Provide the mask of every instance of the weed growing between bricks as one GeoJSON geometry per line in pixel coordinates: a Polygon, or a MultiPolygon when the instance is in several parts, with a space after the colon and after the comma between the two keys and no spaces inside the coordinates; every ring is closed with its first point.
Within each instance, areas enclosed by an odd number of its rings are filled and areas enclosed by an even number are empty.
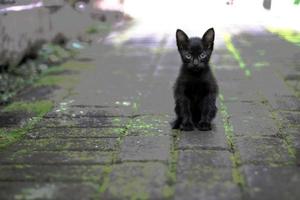
{"type": "Polygon", "coordinates": [[[262,95],[260,95],[263,100],[262,101],[268,108],[271,114],[272,119],[274,120],[278,128],[278,132],[277,132],[276,136],[282,139],[284,145],[288,151],[289,155],[292,159],[291,163],[289,164],[294,164],[296,157],[296,151],[292,143],[292,139],[290,135],[286,134],[283,133],[283,129],[285,128],[289,129],[291,125],[289,124],[284,124],[282,119],[280,117],[278,111],[274,110],[268,102],[267,98],[266,100],[262,95]]]}
{"type": "Polygon", "coordinates": [[[43,100],[45,101],[27,102],[15,102],[11,104],[2,111],[9,112],[14,111],[18,112],[19,111],[24,111],[35,114],[35,117],[32,117],[29,121],[24,127],[15,129],[16,130],[9,131],[1,130],[0,128],[0,149],[2,149],[20,139],[37,123],[41,120],[43,116],[53,108],[53,102],[48,100],[43,100]]]}
{"type": "MultiPolygon", "coordinates": [[[[20,101],[16,101],[2,108],[2,111],[8,113],[14,112],[16,113],[23,112],[28,113],[33,115],[26,124],[21,127],[12,129],[0,128],[0,150],[15,142],[21,139],[30,130],[39,122],[43,119],[44,115],[52,110],[54,106],[55,100],[44,100],[24,101],[21,99],[20,101]]],[[[70,73],[82,69],[81,63],[70,61],[65,63],[58,66],[54,66],[42,72],[32,85],[31,88],[46,87],[50,86],[64,89],[62,93],[56,96],[55,95],[55,99],[63,99],[71,94],[73,86],[77,83],[78,79],[77,77],[77,73],[70,73]]],[[[90,67],[85,65],[85,69],[90,67]]]]}
{"type": "Polygon", "coordinates": [[[177,179],[176,172],[177,174],[177,169],[178,155],[179,153],[177,149],[177,143],[179,135],[179,131],[175,130],[173,130],[171,148],[170,146],[171,150],[170,152],[171,156],[169,163],[167,175],[167,185],[163,189],[163,196],[167,199],[171,199],[174,197],[175,191],[175,184],[177,179]]]}
{"type": "Polygon", "coordinates": [[[238,63],[240,68],[241,69],[243,70],[246,77],[250,77],[252,73],[251,72],[249,68],[247,67],[240,54],[240,53],[236,47],[235,47],[233,43],[230,35],[225,35],[224,38],[226,46],[228,50],[232,55],[238,63]]]}
{"type": "Polygon", "coordinates": [[[234,137],[233,133],[234,131],[233,127],[230,122],[230,116],[227,110],[227,108],[225,104],[224,103],[224,98],[222,94],[219,95],[220,103],[220,114],[222,115],[224,128],[227,141],[229,148],[232,154],[231,156],[232,166],[233,164],[232,172],[232,176],[233,180],[242,190],[246,187],[245,178],[241,171],[240,170],[241,162],[239,153],[236,148],[234,142],[234,137]]]}

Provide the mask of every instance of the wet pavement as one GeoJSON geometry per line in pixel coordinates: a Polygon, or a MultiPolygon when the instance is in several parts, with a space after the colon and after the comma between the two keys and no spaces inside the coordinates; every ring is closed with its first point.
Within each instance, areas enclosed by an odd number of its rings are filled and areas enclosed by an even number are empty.
{"type": "Polygon", "coordinates": [[[299,200],[300,168],[300,102],[299,98],[300,62],[299,58],[300,48],[297,44],[289,42],[264,28],[246,30],[238,34],[231,34],[230,29],[216,32],[216,45],[211,62],[220,88],[218,103],[219,110],[212,131],[204,132],[197,131],[185,132],[171,130],[169,122],[174,118],[172,91],[172,86],[179,70],[180,60],[175,45],[175,31],[142,35],[130,30],[140,30],[133,24],[126,29],[119,31],[83,50],[78,59],[82,61],[78,82],[63,100],[57,103],[54,109],[43,117],[42,121],[29,131],[23,139],[0,152],[0,199],[167,199],[190,199],[220,200],[251,199],[255,200],[280,199],[299,200]]]}

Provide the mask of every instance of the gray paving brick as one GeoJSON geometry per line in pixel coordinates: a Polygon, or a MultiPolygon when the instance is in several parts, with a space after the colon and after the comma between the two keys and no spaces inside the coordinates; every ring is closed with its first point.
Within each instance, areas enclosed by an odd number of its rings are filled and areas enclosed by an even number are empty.
{"type": "Polygon", "coordinates": [[[121,145],[121,151],[120,149],[119,159],[122,161],[140,161],[153,160],[168,161],[169,159],[171,146],[171,138],[168,136],[126,136],[123,141],[121,145]]]}
{"type": "Polygon", "coordinates": [[[279,96],[281,97],[277,97],[276,100],[277,107],[274,108],[280,110],[296,111],[300,111],[300,101],[297,97],[293,96],[279,96]]]}
{"type": "Polygon", "coordinates": [[[280,112],[280,115],[283,121],[283,125],[286,126],[292,125],[293,126],[299,126],[300,124],[300,113],[296,112],[280,112]]]}
{"type": "Polygon", "coordinates": [[[31,164],[42,165],[59,164],[57,165],[66,164],[84,164],[88,165],[93,164],[112,164],[112,158],[113,152],[89,151],[27,151],[22,149],[16,152],[6,152],[0,153],[0,164],[31,164]]]}
{"type": "Polygon", "coordinates": [[[230,117],[230,121],[232,125],[234,130],[234,134],[238,136],[264,136],[262,135],[269,136],[276,135],[278,132],[278,128],[276,122],[272,118],[271,114],[268,110],[267,107],[260,102],[254,101],[248,101],[244,102],[238,101],[228,102],[225,103],[228,109],[230,117]]]}
{"type": "Polygon", "coordinates": [[[21,111],[17,111],[19,112],[0,112],[0,128],[20,128],[24,127],[24,126],[30,119],[30,118],[34,116],[34,114],[32,113],[21,111]]]}
{"type": "Polygon", "coordinates": [[[257,166],[250,165],[243,167],[246,175],[247,183],[249,187],[249,199],[262,200],[281,200],[283,199],[296,200],[300,198],[299,184],[300,182],[300,174],[299,167],[293,167],[295,166],[287,167],[277,167],[257,166]]]}
{"type": "Polygon", "coordinates": [[[103,171],[103,166],[95,165],[81,166],[83,165],[0,165],[0,182],[4,181],[25,182],[30,182],[34,181],[39,182],[58,182],[60,181],[65,182],[88,181],[98,181],[104,176],[103,171]]]}
{"type": "Polygon", "coordinates": [[[92,128],[113,127],[120,127],[124,126],[129,123],[129,118],[123,117],[108,117],[94,118],[86,117],[74,118],[65,117],[61,118],[45,118],[34,127],[37,128],[41,128],[48,127],[46,128],[60,127],[73,128],[71,127],[80,128],[92,128]]]}
{"type": "Polygon", "coordinates": [[[11,151],[16,151],[21,149],[29,151],[63,151],[61,150],[77,151],[81,150],[82,151],[111,151],[116,150],[118,143],[117,138],[104,138],[80,139],[76,138],[78,139],[47,139],[25,140],[19,142],[7,149],[11,151]]]}
{"type": "Polygon", "coordinates": [[[283,135],[287,135],[290,139],[291,138],[292,145],[297,148],[300,148],[300,127],[290,127],[282,129],[282,133],[283,135]]]}
{"type": "Polygon", "coordinates": [[[94,183],[87,182],[73,183],[55,182],[51,183],[37,182],[0,182],[0,199],[4,200],[17,199],[26,199],[37,200],[44,199],[42,200],[65,199],[70,199],[75,200],[90,199],[94,197],[97,191],[100,186],[94,183]]]}
{"type": "Polygon", "coordinates": [[[219,149],[224,150],[228,149],[228,146],[225,134],[223,123],[221,118],[220,113],[219,113],[214,121],[213,131],[206,131],[204,132],[196,130],[188,132],[182,132],[179,134],[178,149],[219,149]]]}
{"type": "Polygon", "coordinates": [[[232,177],[232,173],[230,157],[230,153],[226,152],[214,151],[209,150],[195,151],[185,150],[187,151],[180,151],[178,163],[177,168],[177,180],[175,186],[175,199],[206,199],[210,200],[215,199],[241,199],[241,194],[238,186],[233,183],[232,177]]]}
{"type": "Polygon", "coordinates": [[[119,165],[113,166],[112,171],[109,176],[109,181],[106,190],[98,197],[101,199],[163,199],[164,195],[163,193],[163,189],[166,184],[167,180],[166,174],[168,169],[164,164],[158,163],[151,163],[127,163],[119,165]]]}
{"type": "Polygon", "coordinates": [[[171,125],[170,127],[171,116],[169,115],[143,115],[135,117],[129,122],[131,123],[127,124],[128,131],[127,135],[134,135],[138,136],[145,135],[149,136],[150,135],[156,136],[163,135],[170,135],[172,134],[171,125]]]}
{"type": "Polygon", "coordinates": [[[192,168],[194,167],[196,168],[201,166],[206,167],[210,167],[214,168],[218,167],[223,168],[221,167],[227,168],[225,167],[229,168],[233,165],[230,158],[232,154],[231,153],[227,151],[209,150],[179,150],[179,154],[178,165],[179,173],[182,171],[187,171],[192,168]]]}
{"type": "Polygon", "coordinates": [[[28,139],[36,139],[57,138],[63,138],[61,139],[68,138],[91,138],[112,137],[119,137],[124,133],[124,129],[122,128],[64,128],[66,127],[60,128],[55,127],[51,128],[39,128],[33,129],[28,132],[25,137],[28,139]]]}
{"type": "Polygon", "coordinates": [[[72,103],[68,103],[68,99],[65,101],[60,103],[65,103],[65,106],[58,106],[44,116],[46,118],[52,118],[65,117],[74,118],[87,117],[92,118],[113,117],[128,117],[132,116],[133,112],[132,110],[131,103],[126,101],[120,102],[114,102],[117,103],[113,106],[90,105],[81,104],[77,104],[71,100],[69,100],[69,102],[71,101],[72,103]]]}
{"type": "Polygon", "coordinates": [[[287,149],[284,145],[283,141],[282,140],[278,138],[268,137],[240,137],[236,139],[236,146],[240,154],[241,159],[242,163],[255,163],[264,164],[268,165],[274,163],[284,163],[289,164],[287,163],[292,162],[292,158],[289,155],[287,149]]]}

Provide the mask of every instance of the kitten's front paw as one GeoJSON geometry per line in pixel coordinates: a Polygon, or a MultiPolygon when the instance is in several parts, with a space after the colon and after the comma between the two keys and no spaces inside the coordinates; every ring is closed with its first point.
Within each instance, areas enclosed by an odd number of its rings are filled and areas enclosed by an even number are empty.
{"type": "Polygon", "coordinates": [[[211,124],[212,123],[206,122],[199,122],[197,126],[197,128],[201,131],[208,131],[212,129],[211,124]]]}
{"type": "Polygon", "coordinates": [[[180,128],[181,120],[177,119],[175,119],[172,123],[171,121],[171,125],[172,129],[179,129],[180,128]]]}
{"type": "Polygon", "coordinates": [[[193,124],[190,122],[185,122],[187,123],[182,123],[180,126],[180,130],[185,131],[191,131],[195,128],[193,128],[193,124]]]}

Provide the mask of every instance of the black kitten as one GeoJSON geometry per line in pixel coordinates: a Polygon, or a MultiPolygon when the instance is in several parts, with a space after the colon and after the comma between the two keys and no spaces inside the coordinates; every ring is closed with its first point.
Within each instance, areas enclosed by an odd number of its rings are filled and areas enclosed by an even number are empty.
{"type": "Polygon", "coordinates": [[[213,50],[214,40],[214,29],[210,28],[205,33],[202,38],[197,37],[189,38],[183,31],[178,29],[176,33],[177,46],[182,60],[182,65],[178,76],[174,86],[175,110],[177,117],[172,126],[173,129],[180,129],[186,131],[192,131],[194,126],[203,131],[211,130],[211,122],[217,113],[216,100],[218,91],[218,87],[209,65],[209,61],[213,50]]]}

